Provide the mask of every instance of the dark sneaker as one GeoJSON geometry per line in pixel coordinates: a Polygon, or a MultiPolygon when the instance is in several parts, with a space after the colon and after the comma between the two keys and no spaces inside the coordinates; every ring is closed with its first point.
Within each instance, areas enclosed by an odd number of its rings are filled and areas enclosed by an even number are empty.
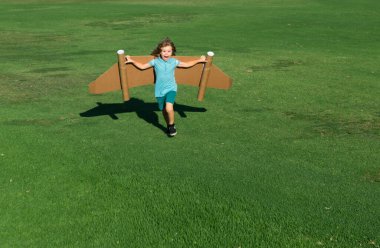
{"type": "Polygon", "coordinates": [[[174,125],[175,124],[168,126],[168,135],[172,137],[176,135],[177,133],[176,129],[174,125]]]}

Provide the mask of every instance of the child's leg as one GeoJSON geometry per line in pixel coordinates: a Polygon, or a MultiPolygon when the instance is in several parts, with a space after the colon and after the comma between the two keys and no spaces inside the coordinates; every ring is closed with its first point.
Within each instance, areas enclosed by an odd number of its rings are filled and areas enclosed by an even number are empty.
{"type": "Polygon", "coordinates": [[[165,108],[165,112],[167,116],[167,133],[170,137],[174,137],[177,133],[176,128],[174,124],[174,114],[173,103],[167,102],[166,103],[165,108]]]}
{"type": "Polygon", "coordinates": [[[167,125],[169,125],[169,118],[168,113],[167,113],[165,108],[163,108],[162,111],[162,113],[166,122],[167,125]]]}
{"type": "Polygon", "coordinates": [[[168,125],[168,116],[165,109],[165,98],[167,97],[163,96],[165,97],[156,97],[159,109],[161,110],[165,120],[168,125]]]}
{"type": "Polygon", "coordinates": [[[166,102],[165,109],[163,110],[165,119],[167,124],[169,125],[173,125],[174,123],[174,110],[173,103],[166,102]]]}
{"type": "Polygon", "coordinates": [[[174,123],[174,108],[173,106],[175,101],[176,93],[175,91],[170,91],[163,97],[157,97],[157,100],[159,108],[162,112],[166,122],[167,126],[167,134],[172,137],[176,135],[177,133],[174,123]]]}
{"type": "Polygon", "coordinates": [[[165,119],[168,125],[173,125],[174,123],[174,107],[173,107],[175,100],[176,96],[176,92],[175,91],[171,91],[166,94],[165,105],[164,112],[165,110],[164,116],[166,116],[165,119]]]}

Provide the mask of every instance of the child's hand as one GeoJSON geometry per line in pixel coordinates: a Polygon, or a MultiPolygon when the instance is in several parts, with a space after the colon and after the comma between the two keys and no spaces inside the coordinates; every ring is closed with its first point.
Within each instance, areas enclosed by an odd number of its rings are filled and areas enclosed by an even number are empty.
{"type": "Polygon", "coordinates": [[[133,61],[128,54],[126,57],[125,55],[126,61],[125,63],[127,64],[128,63],[133,63],[133,61]]]}
{"type": "Polygon", "coordinates": [[[206,62],[206,57],[203,55],[202,55],[199,60],[201,62],[206,62]]]}

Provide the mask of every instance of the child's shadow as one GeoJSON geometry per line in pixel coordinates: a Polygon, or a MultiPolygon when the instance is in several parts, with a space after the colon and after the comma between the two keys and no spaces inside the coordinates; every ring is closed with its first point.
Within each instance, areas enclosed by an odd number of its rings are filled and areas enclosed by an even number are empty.
{"type": "MultiPolygon", "coordinates": [[[[109,115],[112,119],[117,120],[118,118],[116,114],[132,112],[136,112],[137,116],[142,119],[160,129],[166,133],[166,127],[159,123],[159,118],[155,111],[159,111],[157,103],[147,103],[140,99],[135,98],[131,98],[129,101],[122,103],[102,104],[104,103],[97,102],[97,106],[82,113],[80,113],[80,117],[93,117],[105,115],[109,115]]],[[[193,107],[175,103],[174,108],[175,110],[181,117],[186,118],[185,112],[203,112],[208,111],[204,108],[193,107]]]]}

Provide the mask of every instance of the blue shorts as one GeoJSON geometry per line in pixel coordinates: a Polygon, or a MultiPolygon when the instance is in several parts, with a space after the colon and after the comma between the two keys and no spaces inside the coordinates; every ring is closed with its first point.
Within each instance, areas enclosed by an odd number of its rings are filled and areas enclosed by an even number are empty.
{"type": "Polygon", "coordinates": [[[156,97],[159,109],[162,110],[164,109],[165,103],[170,103],[174,104],[176,96],[176,91],[169,91],[165,96],[161,97],[156,97]]]}

